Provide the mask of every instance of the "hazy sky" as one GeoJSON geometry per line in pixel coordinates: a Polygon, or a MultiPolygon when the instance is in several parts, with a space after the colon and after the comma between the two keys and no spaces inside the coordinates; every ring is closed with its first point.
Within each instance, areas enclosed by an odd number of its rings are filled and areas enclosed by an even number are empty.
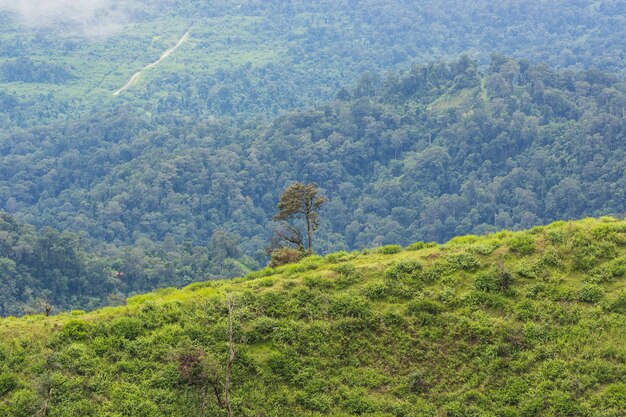
{"type": "Polygon", "coordinates": [[[105,36],[117,30],[127,20],[124,11],[124,1],[114,0],[0,0],[0,10],[11,11],[18,15],[22,23],[30,27],[46,29],[65,30],[73,34],[83,34],[89,36],[105,36]]]}

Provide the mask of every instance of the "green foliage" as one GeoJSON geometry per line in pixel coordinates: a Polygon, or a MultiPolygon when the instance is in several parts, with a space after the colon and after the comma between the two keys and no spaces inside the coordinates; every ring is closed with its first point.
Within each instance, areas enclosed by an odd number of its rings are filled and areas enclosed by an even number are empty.
{"type": "Polygon", "coordinates": [[[585,284],[579,289],[578,294],[578,300],[589,303],[596,303],[602,300],[605,296],[605,292],[600,286],[593,284],[585,284]]]}
{"type": "Polygon", "coordinates": [[[563,243],[542,242],[533,256],[500,251],[478,256],[470,248],[510,237],[507,233],[463,240],[428,251],[409,251],[388,255],[373,253],[337,263],[313,255],[296,264],[266,270],[243,279],[210,281],[210,285],[195,284],[183,289],[167,288],[129,300],[126,306],[47,317],[41,315],[0,320],[0,416],[36,416],[49,395],[49,415],[107,416],[112,413],[134,416],[196,416],[225,414],[220,402],[228,353],[227,292],[236,299],[233,327],[236,355],[233,363],[231,395],[234,415],[252,414],[313,416],[358,413],[383,416],[480,415],[585,415],[601,417],[621,415],[625,368],[618,362],[624,350],[626,308],[621,270],[626,247],[616,245],[613,259],[598,258],[592,273],[611,273],[612,281],[593,281],[573,268],[579,250],[571,243],[577,235],[590,236],[585,245],[602,246],[624,222],[610,223],[591,219],[548,226],[534,234],[538,239],[557,229],[565,235],[563,243]],[[544,255],[551,250],[558,254],[559,263],[546,266],[544,255]],[[524,270],[533,271],[534,279],[512,279],[524,270]],[[597,230],[609,224],[613,230],[597,230]]]}
{"type": "Polygon", "coordinates": [[[512,238],[508,241],[508,245],[511,251],[517,254],[524,255],[529,255],[535,252],[536,249],[535,244],[535,240],[532,236],[524,235],[520,235],[512,238]]]}
{"type": "Polygon", "coordinates": [[[304,252],[300,251],[302,250],[286,247],[285,247],[274,250],[271,255],[271,259],[269,265],[270,268],[275,268],[279,266],[294,263],[300,261],[304,256],[304,252]]]}
{"type": "Polygon", "coordinates": [[[454,269],[459,269],[465,271],[474,271],[480,268],[480,261],[476,256],[469,253],[462,253],[458,254],[452,255],[445,257],[450,266],[454,269]]]}
{"type": "Polygon", "coordinates": [[[9,392],[16,388],[18,384],[15,375],[8,373],[0,373],[0,396],[5,396],[9,392]]]}
{"type": "Polygon", "coordinates": [[[361,272],[357,270],[353,264],[349,263],[345,263],[337,266],[332,269],[339,275],[335,280],[335,284],[337,288],[346,288],[360,281],[363,276],[361,272]]]}
{"type": "Polygon", "coordinates": [[[508,271],[504,270],[494,269],[480,273],[476,276],[474,284],[475,288],[478,290],[486,292],[506,292],[510,290],[514,282],[512,275],[508,271]]]}
{"type": "Polygon", "coordinates": [[[403,250],[401,246],[399,245],[387,245],[377,248],[376,251],[378,253],[385,254],[387,255],[399,253],[403,250]]]}
{"type": "Polygon", "coordinates": [[[423,242],[416,242],[412,243],[405,248],[405,250],[409,251],[413,251],[420,250],[426,247],[426,244],[423,242]]]}

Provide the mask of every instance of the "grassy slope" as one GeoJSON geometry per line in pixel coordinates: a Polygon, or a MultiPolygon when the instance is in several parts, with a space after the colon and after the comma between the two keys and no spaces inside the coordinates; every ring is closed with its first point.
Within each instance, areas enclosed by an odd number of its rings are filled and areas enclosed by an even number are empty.
{"type": "MultiPolygon", "coordinates": [[[[199,386],[186,383],[179,373],[178,358],[181,352],[204,352],[204,372],[222,378],[227,349],[227,291],[236,298],[235,332],[238,343],[233,376],[233,405],[237,416],[336,415],[423,416],[622,416],[626,405],[626,252],[626,222],[607,218],[556,223],[524,232],[504,232],[483,237],[464,236],[439,246],[430,245],[413,251],[389,247],[363,253],[338,253],[322,258],[313,256],[298,264],[259,271],[240,279],[195,284],[181,290],[167,289],[129,299],[127,306],[104,309],[86,314],[78,312],[47,318],[40,316],[0,320],[0,416],[29,416],[44,411],[47,416],[199,416],[199,386]]],[[[224,415],[210,393],[207,400],[207,415],[224,415]]]]}

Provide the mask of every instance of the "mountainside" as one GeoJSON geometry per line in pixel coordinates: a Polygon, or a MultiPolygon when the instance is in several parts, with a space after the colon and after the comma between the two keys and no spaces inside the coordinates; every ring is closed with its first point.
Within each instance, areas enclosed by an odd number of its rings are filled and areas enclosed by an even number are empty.
{"type": "Polygon", "coordinates": [[[153,113],[170,113],[190,115],[272,115],[282,110],[311,105],[330,98],[337,87],[352,82],[365,71],[380,72],[412,64],[450,59],[467,52],[484,64],[493,51],[562,68],[598,68],[624,74],[624,1],[544,1],[506,2],[445,0],[291,1],[271,2],[253,1],[145,0],[69,2],[62,0],[49,0],[44,3],[32,0],[4,1],[0,1],[0,112],[0,125],[5,131],[17,127],[36,126],[56,120],[67,120],[102,109],[119,109],[120,105],[132,105],[153,113]],[[136,84],[119,96],[112,96],[138,71],[155,61],[189,29],[189,40],[170,57],[140,77],[136,84]]]}
{"type": "Polygon", "coordinates": [[[0,320],[0,416],[225,416],[223,390],[228,353],[229,316],[232,320],[235,355],[231,375],[230,403],[236,416],[351,416],[576,416],[619,417],[626,406],[626,221],[607,217],[570,222],[559,222],[521,232],[504,231],[490,235],[457,237],[443,245],[416,243],[404,249],[392,245],[362,252],[339,252],[324,257],[310,256],[300,263],[258,271],[238,280],[197,283],[182,290],[166,289],[129,299],[127,305],[86,313],[77,311],[53,317],[35,316],[0,320]],[[235,303],[230,316],[227,297],[235,303]]]}
{"type": "Polygon", "coordinates": [[[0,208],[29,223],[86,233],[94,239],[124,245],[146,238],[155,242],[170,238],[177,243],[206,244],[219,228],[245,238],[240,249],[263,264],[265,257],[260,251],[269,239],[271,223],[280,190],[293,181],[316,182],[330,200],[322,217],[318,248],[324,252],[391,243],[406,244],[415,239],[442,241],[459,234],[492,232],[504,228],[524,228],[554,220],[626,213],[626,179],[623,163],[626,158],[626,86],[620,78],[596,71],[560,72],[503,57],[494,57],[487,71],[478,71],[476,62],[466,58],[448,64],[424,65],[382,80],[369,73],[350,89],[339,89],[336,100],[315,110],[290,112],[268,124],[259,122],[236,125],[218,117],[202,120],[152,115],[130,108],[123,113],[101,113],[79,121],[35,129],[0,139],[0,208]]]}
{"type": "Polygon", "coordinates": [[[31,225],[20,222],[8,214],[0,212],[0,316],[17,315],[77,309],[92,309],[106,305],[117,305],[128,296],[162,287],[175,286],[179,287],[201,280],[218,277],[242,275],[260,267],[253,259],[241,254],[237,246],[240,240],[224,231],[217,231],[208,245],[200,247],[188,244],[178,245],[168,239],[163,243],[141,240],[131,247],[95,244],[79,233],[61,232],[49,227],[38,229],[31,225]]]}

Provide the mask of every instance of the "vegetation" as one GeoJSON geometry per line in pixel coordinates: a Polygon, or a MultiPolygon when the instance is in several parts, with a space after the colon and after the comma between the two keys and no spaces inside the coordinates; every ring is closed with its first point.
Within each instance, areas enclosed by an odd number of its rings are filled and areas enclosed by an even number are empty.
{"type": "Polygon", "coordinates": [[[233,415],[372,416],[527,416],[542,415],[618,417],[626,407],[626,307],[626,220],[606,219],[559,222],[521,232],[502,231],[491,235],[457,237],[442,245],[427,245],[409,250],[379,250],[308,257],[298,263],[265,269],[235,280],[195,283],[181,290],[169,289],[130,298],[126,305],[85,313],[77,311],[48,318],[42,315],[0,320],[0,416],[55,416],[171,416],[227,415],[225,399],[226,366],[231,362],[229,399],[233,415]]]}
{"type": "Polygon", "coordinates": [[[174,285],[183,286],[195,281],[212,277],[224,271],[229,275],[241,274],[259,267],[252,259],[239,257],[228,234],[222,231],[216,234],[209,247],[194,247],[190,245],[175,245],[170,239],[162,244],[142,241],[133,247],[118,248],[111,246],[92,248],[80,234],[58,231],[49,227],[38,230],[33,226],[21,223],[6,213],[0,213],[0,316],[55,312],[74,309],[90,309],[109,304],[119,304],[128,296],[156,288],[174,285]]]}
{"type": "Polygon", "coordinates": [[[294,245],[298,250],[312,254],[313,252],[313,234],[319,227],[319,212],[326,200],[319,192],[315,184],[305,184],[297,182],[288,186],[283,192],[280,197],[278,205],[278,212],[273,218],[273,220],[280,223],[275,233],[277,238],[284,243],[294,245]],[[306,233],[306,246],[303,238],[306,233]]]}
{"type": "MultiPolygon", "coordinates": [[[[0,10],[0,81],[6,102],[0,122],[3,131],[19,127],[43,125],[55,120],[64,121],[105,108],[121,115],[128,108],[140,108],[152,114],[184,115],[204,118],[210,115],[272,115],[284,110],[320,103],[330,98],[338,87],[354,82],[364,72],[379,73],[420,62],[432,62],[454,58],[469,51],[482,64],[488,63],[491,51],[567,69],[598,68],[616,73],[625,71],[622,55],[625,33],[621,1],[587,2],[529,0],[523,3],[501,2],[495,5],[492,1],[424,0],[315,1],[293,0],[285,3],[215,0],[209,6],[201,0],[129,0],[122,4],[103,2],[110,9],[94,15],[89,22],[80,21],[78,31],[64,19],[58,19],[57,27],[30,25],[18,16],[25,8],[5,2],[0,10]],[[191,27],[190,39],[175,54],[141,78],[138,83],[119,97],[112,96],[132,75],[173,45],[191,27]],[[107,21],[107,15],[119,16],[107,21]],[[84,30],[92,28],[96,36],[84,30]]],[[[63,7],[62,16],[70,18],[74,8],[63,7]]]]}
{"type": "MultiPolygon", "coordinates": [[[[211,277],[239,276],[268,262],[265,248],[272,235],[272,220],[282,189],[295,182],[315,183],[328,201],[321,209],[314,249],[322,253],[393,244],[408,245],[415,239],[441,242],[456,235],[526,228],[551,221],[626,212],[625,127],[626,89],[618,77],[596,71],[558,71],[495,55],[488,69],[480,71],[477,63],[466,57],[452,63],[418,66],[382,80],[366,75],[351,89],[339,89],[336,101],[314,109],[289,112],[268,124],[257,122],[238,124],[219,118],[202,121],[156,114],[149,116],[137,110],[98,113],[87,118],[0,137],[0,207],[22,222],[77,233],[88,253],[105,254],[106,278],[97,286],[68,287],[68,293],[52,300],[55,307],[88,309],[101,304],[113,288],[117,298],[158,287],[177,286],[211,277]],[[124,272],[124,284],[111,286],[111,273],[124,272]]],[[[520,255],[536,249],[522,239],[514,245],[520,255]]],[[[578,268],[584,271],[597,255],[590,252],[588,258],[581,259],[578,268]]],[[[50,282],[27,287],[50,288],[50,282]]],[[[50,298],[40,294],[19,299],[50,298]]],[[[486,247],[475,250],[480,254],[494,250],[486,247]]]]}

